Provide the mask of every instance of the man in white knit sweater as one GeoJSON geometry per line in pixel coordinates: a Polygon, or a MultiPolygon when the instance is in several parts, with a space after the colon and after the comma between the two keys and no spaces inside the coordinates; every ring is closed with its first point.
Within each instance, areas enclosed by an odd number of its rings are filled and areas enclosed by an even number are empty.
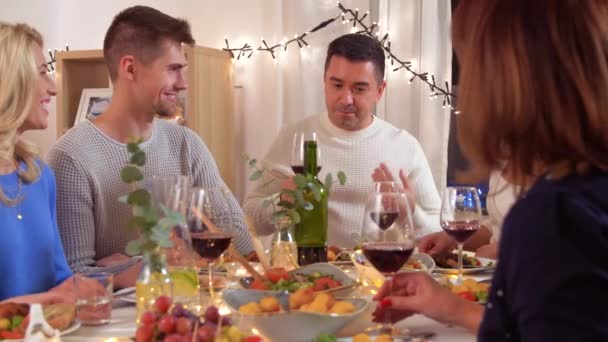
{"type": "Polygon", "coordinates": [[[274,228],[269,222],[272,208],[262,208],[261,202],[288,184],[293,173],[290,168],[291,147],[294,133],[298,131],[316,132],[321,150],[321,170],[318,177],[323,180],[326,174],[344,170],[348,178],[345,186],[333,185],[329,202],[329,221],[328,244],[343,247],[351,247],[355,244],[363,223],[365,202],[373,184],[372,175],[381,169],[389,172],[400,170],[407,180],[404,185],[411,199],[414,211],[414,223],[419,237],[440,230],[439,220],[440,200],[428,163],[419,143],[412,135],[374,116],[373,109],[383,94],[386,84],[384,80],[385,58],[383,50],[377,41],[365,35],[349,34],[338,38],[329,45],[325,65],[324,85],[327,113],[308,117],[294,125],[282,129],[263,161],[264,166],[269,172],[260,180],[256,189],[247,195],[244,205],[245,214],[254,217],[259,234],[271,234],[274,228]],[[381,163],[387,164],[379,169],[381,163]]]}
{"type": "MultiPolygon", "coordinates": [[[[175,113],[177,94],[188,87],[181,71],[187,63],[181,44],[194,44],[187,21],[173,18],[150,7],[134,6],[123,11],[114,18],[104,41],[104,55],[114,86],[112,102],[106,112],[91,122],[84,122],[69,130],[49,152],[48,161],[55,173],[57,181],[57,212],[59,228],[68,262],[74,272],[106,271],[114,273],[116,287],[133,286],[141,267],[140,263],[124,254],[127,242],[137,236],[136,232],[127,229],[127,222],[131,215],[129,207],[118,201],[118,197],[127,193],[131,188],[120,180],[120,171],[130,158],[125,144],[135,137],[145,138],[140,148],[146,153],[145,177],[157,175],[190,175],[194,186],[205,187],[225,186],[213,158],[200,137],[187,128],[155,118],[155,114],[168,115],[175,113]]],[[[228,199],[237,232],[233,242],[243,254],[253,251],[242,211],[234,197],[230,194],[228,199]]]]}

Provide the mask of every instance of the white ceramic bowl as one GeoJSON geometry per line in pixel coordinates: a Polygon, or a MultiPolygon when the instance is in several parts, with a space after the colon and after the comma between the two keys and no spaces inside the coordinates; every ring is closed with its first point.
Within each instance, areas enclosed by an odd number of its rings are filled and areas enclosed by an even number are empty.
{"type": "Polygon", "coordinates": [[[262,298],[274,294],[270,292],[242,289],[228,289],[223,292],[223,299],[233,312],[231,316],[236,324],[242,329],[247,330],[256,329],[265,337],[271,341],[311,342],[321,333],[335,334],[365,311],[370,303],[364,299],[348,299],[357,309],[354,313],[342,315],[332,314],[321,314],[294,310],[289,312],[269,313],[254,315],[242,314],[238,312],[238,307],[251,302],[259,302],[262,298]]]}

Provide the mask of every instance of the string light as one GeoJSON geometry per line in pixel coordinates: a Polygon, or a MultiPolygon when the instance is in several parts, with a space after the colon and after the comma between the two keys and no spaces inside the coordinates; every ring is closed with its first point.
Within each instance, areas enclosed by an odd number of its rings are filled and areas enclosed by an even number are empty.
{"type": "MultiPolygon", "coordinates": [[[[55,49],[53,50],[49,49],[48,52],[50,59],[50,61],[46,63],[47,69],[47,71],[52,74],[56,72],[56,67],[55,69],[56,61],[56,56],[57,52],[63,52],[64,50],[62,49],[55,49]]],[[[65,51],[69,51],[69,47],[66,43],[65,47],[65,51]]]]}
{"type": "Polygon", "coordinates": [[[362,15],[360,15],[358,7],[353,10],[345,7],[338,1],[337,6],[341,12],[334,17],[326,20],[301,34],[295,34],[292,39],[283,38],[280,42],[270,46],[262,37],[261,43],[255,50],[250,44],[246,43],[241,48],[231,48],[226,38],[225,41],[226,46],[223,50],[228,51],[233,59],[238,59],[246,54],[249,59],[253,54],[253,51],[268,52],[277,65],[276,53],[281,50],[286,51],[291,44],[297,44],[300,49],[304,47],[311,47],[304,39],[308,35],[324,28],[339,19],[341,20],[342,24],[352,23],[351,33],[364,34],[373,38],[380,42],[391,65],[393,72],[402,70],[408,73],[411,77],[408,81],[408,85],[417,79],[429,86],[430,92],[429,98],[432,100],[438,97],[443,97],[443,107],[447,106],[454,110],[451,105],[452,99],[455,95],[451,93],[448,81],[443,88],[436,83],[435,76],[426,72],[416,72],[418,65],[417,60],[403,61],[391,51],[390,33],[388,31],[382,36],[380,32],[380,24],[374,21],[370,25],[362,21],[369,17],[369,10],[362,15]],[[234,55],[238,52],[237,56],[234,55]]]}

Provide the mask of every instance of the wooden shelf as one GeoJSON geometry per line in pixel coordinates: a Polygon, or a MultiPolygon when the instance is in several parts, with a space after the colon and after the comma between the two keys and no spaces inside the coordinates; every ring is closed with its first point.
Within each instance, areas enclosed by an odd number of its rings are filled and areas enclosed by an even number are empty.
{"type": "MultiPolygon", "coordinates": [[[[204,140],[214,157],[224,181],[233,190],[236,183],[236,174],[234,170],[233,146],[234,142],[233,136],[234,126],[232,121],[233,115],[233,84],[232,77],[233,67],[231,58],[228,52],[210,48],[195,46],[184,48],[189,63],[185,73],[189,86],[186,96],[186,104],[185,115],[186,125],[194,131],[204,140]]],[[[102,50],[81,50],[57,52],[57,134],[58,138],[73,126],[83,88],[110,88],[109,75],[105,63],[102,50]]]]}

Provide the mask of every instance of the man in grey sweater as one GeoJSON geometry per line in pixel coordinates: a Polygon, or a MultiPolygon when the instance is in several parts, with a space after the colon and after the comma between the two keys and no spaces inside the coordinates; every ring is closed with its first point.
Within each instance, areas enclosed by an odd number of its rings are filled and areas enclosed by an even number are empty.
{"type": "MultiPolygon", "coordinates": [[[[171,17],[150,7],[136,6],[124,10],[115,17],[105,36],[104,45],[104,56],[114,87],[112,101],[107,111],[91,122],[86,121],[68,131],[49,152],[48,163],[54,170],[57,182],[57,217],[64,248],[69,265],[75,272],[104,271],[114,272],[116,287],[133,286],[141,267],[140,263],[124,254],[126,243],[138,234],[127,229],[126,222],[131,217],[129,206],[118,201],[118,197],[129,192],[129,187],[120,180],[120,171],[130,158],[125,145],[135,137],[142,137],[145,141],[140,145],[147,157],[144,173],[146,177],[157,175],[190,175],[194,186],[211,187],[224,186],[214,159],[201,139],[191,130],[154,117],[168,115],[176,110],[177,93],[188,88],[182,72],[187,63],[181,44],[194,44],[188,22],[171,17]]],[[[234,241],[236,247],[245,254],[253,250],[245,224],[243,214],[235,198],[230,193],[229,198],[237,231],[234,241]]]]}

